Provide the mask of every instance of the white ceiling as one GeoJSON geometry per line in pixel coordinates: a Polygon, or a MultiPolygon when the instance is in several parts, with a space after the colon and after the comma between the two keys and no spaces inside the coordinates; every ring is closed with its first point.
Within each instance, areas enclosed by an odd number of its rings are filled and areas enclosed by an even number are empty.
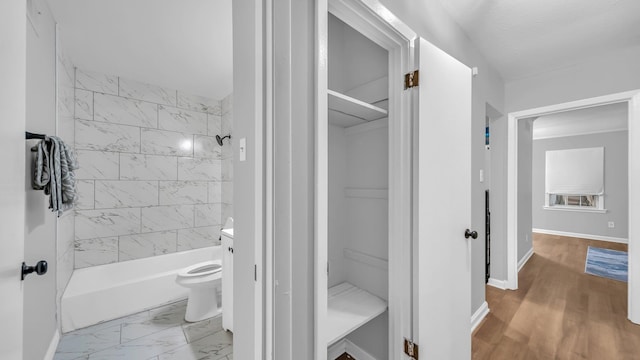
{"type": "Polygon", "coordinates": [[[628,130],[628,103],[625,102],[570,111],[539,117],[533,122],[533,139],[539,139],[559,137],[607,132],[628,130]]]}
{"type": "Polygon", "coordinates": [[[501,74],[505,81],[516,79],[571,65],[582,61],[586,58],[618,49],[640,44],[640,0],[438,0],[445,9],[463,29],[489,61],[501,74]]]}
{"type": "Polygon", "coordinates": [[[109,74],[117,75],[144,82],[163,86],[219,100],[232,91],[232,41],[231,0],[48,0],[49,5],[60,28],[62,46],[77,67],[109,74]]]}

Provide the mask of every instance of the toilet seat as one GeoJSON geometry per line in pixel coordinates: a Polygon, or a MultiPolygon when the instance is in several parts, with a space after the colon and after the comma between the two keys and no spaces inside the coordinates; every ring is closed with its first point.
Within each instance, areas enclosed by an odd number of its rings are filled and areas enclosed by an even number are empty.
{"type": "Polygon", "coordinates": [[[183,269],[177,274],[176,279],[177,283],[188,288],[197,287],[211,287],[213,283],[221,280],[222,276],[222,265],[220,260],[201,262],[183,269]]]}
{"type": "Polygon", "coordinates": [[[184,269],[178,273],[178,277],[189,278],[198,277],[202,277],[220,272],[222,270],[222,266],[221,261],[217,261],[208,261],[195,264],[184,269]]]}

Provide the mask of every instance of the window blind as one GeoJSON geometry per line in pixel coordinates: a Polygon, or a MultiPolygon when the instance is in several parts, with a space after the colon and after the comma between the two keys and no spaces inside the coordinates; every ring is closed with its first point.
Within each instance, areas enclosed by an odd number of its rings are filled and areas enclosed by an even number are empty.
{"type": "Polygon", "coordinates": [[[546,151],[545,182],[546,193],[551,194],[584,195],[602,195],[604,192],[604,147],[598,147],[596,148],[588,148],[548,151],[546,151]]]}

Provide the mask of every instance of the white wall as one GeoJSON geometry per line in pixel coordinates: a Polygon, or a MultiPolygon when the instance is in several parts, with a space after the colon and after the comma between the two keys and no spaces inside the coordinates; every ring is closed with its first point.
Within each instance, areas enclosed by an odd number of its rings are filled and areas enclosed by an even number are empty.
{"type": "Polygon", "coordinates": [[[604,54],[597,54],[581,63],[571,66],[543,73],[539,75],[511,81],[505,84],[505,104],[508,112],[512,112],[588,98],[626,91],[640,88],[640,69],[637,65],[640,61],[640,45],[604,54]]]}
{"type": "Polygon", "coordinates": [[[347,185],[347,140],[344,132],[344,128],[333,125],[329,125],[329,141],[328,146],[329,154],[328,169],[329,167],[328,205],[329,209],[328,216],[328,257],[329,265],[328,286],[331,287],[339,284],[347,280],[345,265],[343,254],[348,239],[347,230],[347,217],[348,213],[344,189],[347,185]]]}
{"type": "MultiPolygon", "coordinates": [[[[333,125],[329,125],[329,236],[328,243],[329,259],[329,287],[346,281],[374,294],[383,299],[388,300],[388,272],[387,268],[373,266],[369,263],[360,262],[344,256],[345,248],[362,256],[372,256],[379,259],[387,260],[389,243],[388,232],[388,201],[386,197],[370,196],[361,193],[357,195],[351,193],[347,190],[379,189],[388,191],[388,126],[360,132],[354,131],[358,126],[346,129],[333,125]]],[[[348,339],[378,359],[382,359],[388,356],[388,315],[386,313],[348,335],[348,339]]],[[[386,123],[387,119],[377,120],[386,123]]]]}
{"type": "Polygon", "coordinates": [[[350,90],[371,81],[387,76],[388,68],[388,52],[334,16],[329,14],[328,32],[329,36],[328,63],[329,67],[328,82],[329,89],[345,93],[350,90]]]}
{"type": "Polygon", "coordinates": [[[518,217],[517,221],[518,225],[518,260],[522,259],[529,251],[532,247],[532,242],[531,238],[532,232],[532,184],[532,155],[533,133],[533,123],[534,119],[524,119],[518,121],[518,217]]]}
{"type": "MultiPolygon", "coordinates": [[[[348,130],[346,139],[347,175],[346,187],[350,189],[377,189],[388,190],[389,168],[388,127],[384,126],[373,130],[359,132],[353,131],[359,127],[353,127],[348,130]]],[[[363,255],[388,260],[389,242],[393,247],[393,237],[389,238],[388,225],[388,199],[369,196],[351,196],[347,194],[346,199],[347,223],[346,248],[363,255]]],[[[345,263],[347,281],[383,299],[388,301],[389,283],[388,269],[376,267],[346,258],[345,263]]],[[[379,360],[388,357],[388,312],[384,314],[349,335],[348,339],[379,360]]],[[[380,119],[378,123],[387,123],[387,119],[380,119]]]]}
{"type": "Polygon", "coordinates": [[[537,140],[533,141],[533,199],[533,228],[624,239],[628,238],[628,132],[623,131],[537,140]],[[604,165],[605,203],[606,213],[592,213],[565,211],[544,210],[545,184],[545,152],[551,150],[583,148],[588,147],[604,147],[604,165]],[[608,221],[614,221],[616,228],[608,228],[608,221]]]}
{"type": "MultiPolygon", "coordinates": [[[[25,141],[24,151],[26,163],[26,177],[25,181],[26,201],[25,236],[25,262],[29,265],[34,265],[41,260],[47,261],[49,266],[47,274],[40,276],[31,273],[24,281],[24,314],[23,359],[43,359],[57,327],[56,316],[56,289],[57,258],[56,237],[56,216],[49,208],[49,197],[41,190],[32,190],[34,154],[29,149],[40,140],[25,141]]],[[[55,22],[45,2],[35,1],[41,13],[32,15],[33,22],[27,22],[27,48],[26,129],[31,132],[52,135],[56,134],[56,81],[55,22]]]]}

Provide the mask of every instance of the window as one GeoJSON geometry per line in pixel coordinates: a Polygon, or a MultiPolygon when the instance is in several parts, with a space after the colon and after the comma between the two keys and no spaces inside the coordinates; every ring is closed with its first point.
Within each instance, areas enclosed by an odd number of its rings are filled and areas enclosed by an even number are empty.
{"type": "Polygon", "coordinates": [[[545,209],[563,210],[604,211],[604,147],[591,148],[547,151],[545,169],[545,209]]]}

